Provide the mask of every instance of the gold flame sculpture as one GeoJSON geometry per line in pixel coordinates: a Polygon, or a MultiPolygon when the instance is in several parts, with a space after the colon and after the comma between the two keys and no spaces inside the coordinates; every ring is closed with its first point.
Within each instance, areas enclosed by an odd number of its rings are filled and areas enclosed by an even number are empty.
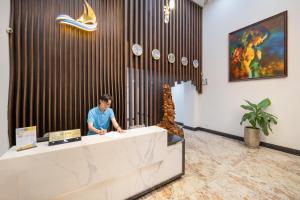
{"type": "Polygon", "coordinates": [[[57,22],[61,24],[66,24],[83,30],[88,31],[93,31],[97,30],[97,27],[96,16],[91,6],[90,6],[86,0],[84,0],[84,11],[82,15],[76,20],[71,17],[67,15],[59,15],[56,19],[57,22]]]}

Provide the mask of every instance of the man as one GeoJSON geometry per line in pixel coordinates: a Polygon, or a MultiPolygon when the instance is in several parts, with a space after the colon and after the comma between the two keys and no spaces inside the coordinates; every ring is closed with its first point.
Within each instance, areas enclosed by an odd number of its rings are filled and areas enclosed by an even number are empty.
{"type": "Polygon", "coordinates": [[[88,118],[87,120],[88,126],[89,132],[88,130],[88,135],[100,134],[101,135],[107,133],[107,129],[109,128],[110,121],[112,121],[112,123],[115,128],[119,133],[123,132],[122,128],[120,127],[115,118],[113,110],[110,107],[112,99],[113,98],[109,95],[106,94],[100,97],[100,103],[98,106],[91,109],[88,114],[88,118]]]}

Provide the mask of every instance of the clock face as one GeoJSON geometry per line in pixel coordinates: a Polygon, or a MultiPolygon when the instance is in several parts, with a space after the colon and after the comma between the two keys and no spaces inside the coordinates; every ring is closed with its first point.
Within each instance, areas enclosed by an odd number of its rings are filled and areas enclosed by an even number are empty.
{"type": "Polygon", "coordinates": [[[143,51],[141,46],[138,44],[134,44],[132,47],[132,51],[134,55],[139,56],[141,56],[143,51]]]}
{"type": "Polygon", "coordinates": [[[175,55],[173,53],[169,53],[171,54],[168,54],[168,60],[170,63],[174,63],[175,61],[175,55]]]}
{"type": "Polygon", "coordinates": [[[187,66],[188,65],[188,61],[187,57],[182,57],[181,61],[182,65],[187,66]]]}
{"type": "Polygon", "coordinates": [[[193,59],[193,64],[194,68],[198,68],[199,64],[198,60],[196,58],[194,61],[193,59]]]}
{"type": "Polygon", "coordinates": [[[157,49],[153,49],[152,51],[152,55],[153,59],[158,60],[160,59],[160,51],[157,49]]]}

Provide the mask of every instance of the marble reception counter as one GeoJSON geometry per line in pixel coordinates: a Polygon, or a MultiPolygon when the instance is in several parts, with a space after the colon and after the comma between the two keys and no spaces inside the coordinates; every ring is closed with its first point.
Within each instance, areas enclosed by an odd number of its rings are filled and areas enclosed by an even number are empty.
{"type": "Polygon", "coordinates": [[[51,199],[56,200],[69,199],[86,199],[110,199],[114,200],[121,199],[133,199],[183,175],[184,171],[184,140],[177,140],[176,142],[168,143],[168,135],[166,130],[155,126],[127,130],[125,134],[110,133],[106,135],[100,135],[86,136],[82,137],[82,141],[53,146],[48,146],[47,142],[37,143],[39,147],[18,152],[13,147],[0,157],[0,199],[11,200],[19,199],[30,200],[35,200],[51,199]]]}

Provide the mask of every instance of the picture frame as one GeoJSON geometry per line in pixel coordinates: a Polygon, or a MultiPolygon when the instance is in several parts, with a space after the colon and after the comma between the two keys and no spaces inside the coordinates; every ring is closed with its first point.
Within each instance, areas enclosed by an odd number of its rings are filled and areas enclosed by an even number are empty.
{"type": "Polygon", "coordinates": [[[275,15],[240,29],[233,32],[229,33],[229,82],[248,80],[287,77],[287,35],[287,21],[288,11],[283,12],[275,15]]]}

